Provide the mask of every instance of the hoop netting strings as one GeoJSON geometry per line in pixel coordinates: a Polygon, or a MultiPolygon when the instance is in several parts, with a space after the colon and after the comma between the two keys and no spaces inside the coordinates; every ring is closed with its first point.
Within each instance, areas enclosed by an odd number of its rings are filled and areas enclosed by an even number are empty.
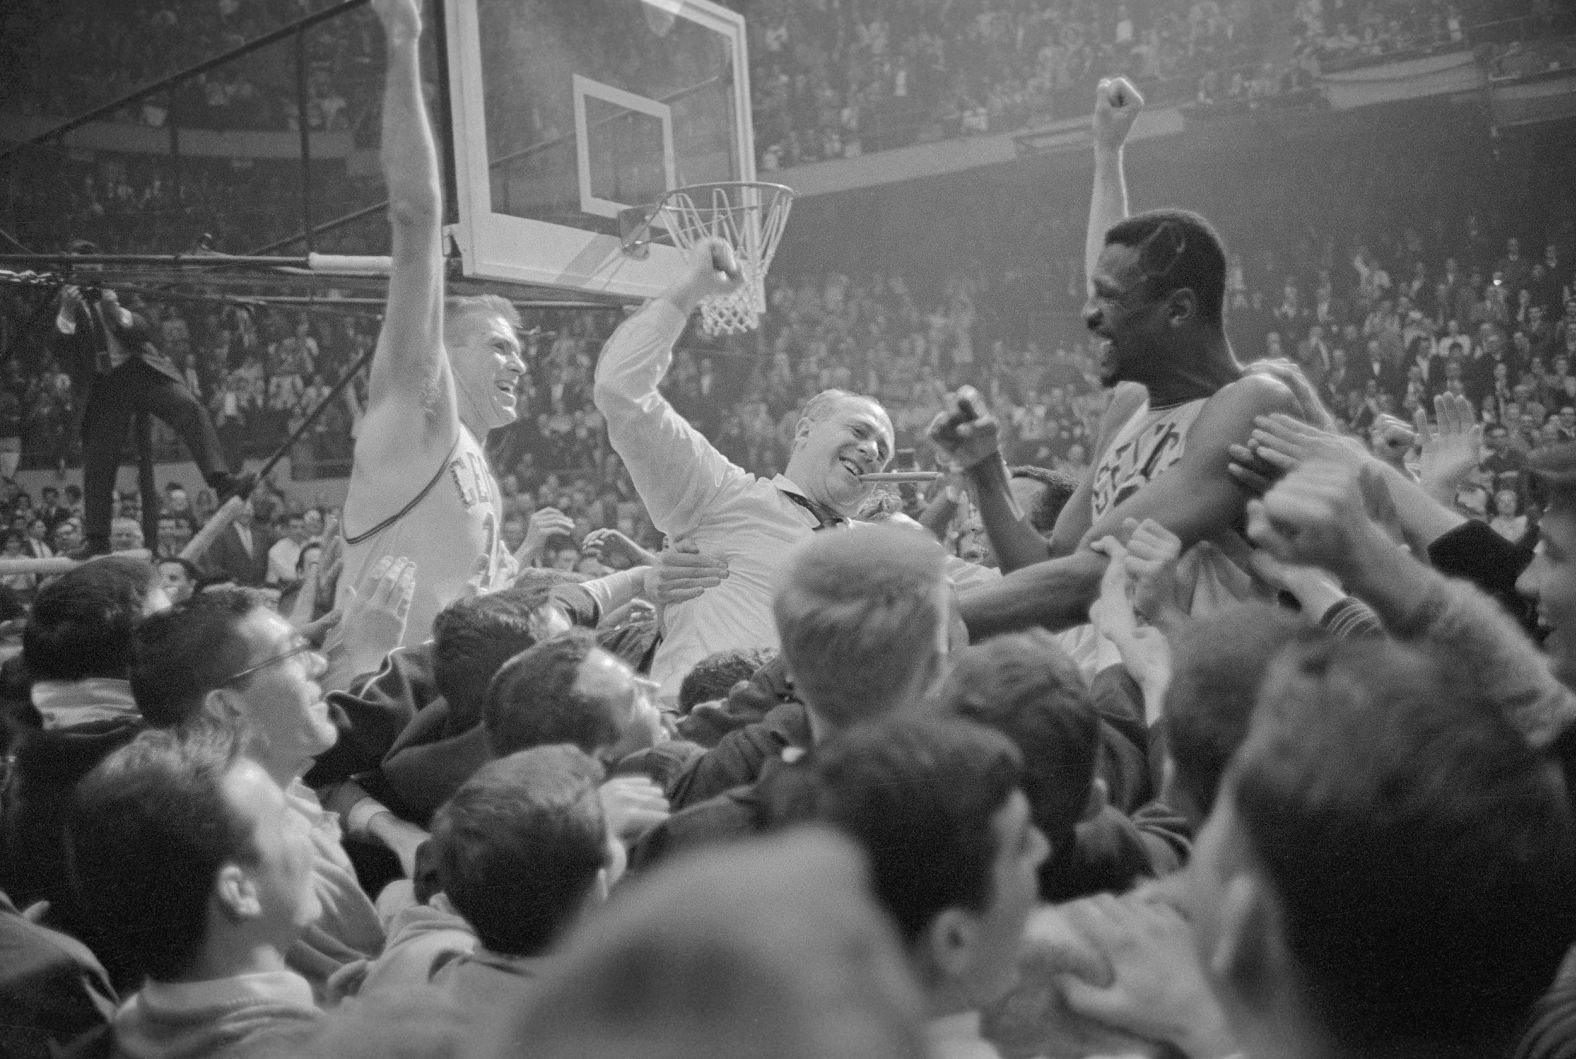
{"type": "Polygon", "coordinates": [[[783,232],[793,195],[777,188],[746,184],[703,186],[673,191],[661,206],[662,221],[676,244],[687,251],[707,237],[721,238],[733,248],[745,282],[737,291],[703,300],[701,306],[704,329],[708,335],[731,334],[755,329],[766,306],[764,281],[783,232]]]}

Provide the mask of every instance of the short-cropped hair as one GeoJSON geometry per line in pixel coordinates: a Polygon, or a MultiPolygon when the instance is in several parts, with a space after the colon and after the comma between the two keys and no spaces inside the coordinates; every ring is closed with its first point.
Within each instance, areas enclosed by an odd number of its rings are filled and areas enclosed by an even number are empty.
{"type": "Polygon", "coordinates": [[[915,943],[938,914],[953,906],[981,912],[994,898],[993,862],[998,850],[992,820],[1021,785],[1020,752],[1002,734],[964,720],[913,720],[893,718],[840,733],[819,750],[812,764],[814,790],[810,796],[814,818],[838,828],[853,838],[870,859],[873,892],[893,919],[906,945],[915,943]]]}
{"type": "Polygon", "coordinates": [[[1210,223],[1198,214],[1187,210],[1163,209],[1144,212],[1125,219],[1108,230],[1104,238],[1105,245],[1121,245],[1136,248],[1149,297],[1159,299],[1178,289],[1191,289],[1196,297],[1198,314],[1201,320],[1219,327],[1223,322],[1227,261],[1222,241],[1210,223]]]}
{"type": "Polygon", "coordinates": [[[817,715],[834,727],[844,727],[879,715],[900,704],[894,699],[912,686],[917,669],[933,662],[944,612],[944,554],[935,541],[913,531],[877,526],[813,535],[785,564],[774,603],[774,613],[788,669],[802,698],[817,715]]]}
{"type": "Polygon", "coordinates": [[[195,594],[188,600],[147,618],[134,634],[129,675],[132,693],[140,712],[151,726],[169,728],[188,724],[203,714],[207,694],[247,667],[251,649],[240,632],[240,624],[254,612],[266,606],[262,597],[251,589],[217,588],[195,594]]]}
{"type": "Polygon", "coordinates": [[[1548,988],[1576,933],[1576,827],[1564,774],[1552,758],[1536,753],[1507,720],[1504,704],[1483,698],[1471,680],[1458,679],[1451,662],[1380,640],[1290,646],[1276,661],[1260,695],[1249,736],[1233,765],[1226,787],[1248,846],[1281,904],[1286,946],[1297,968],[1298,990],[1339,1051],[1355,1054],[1499,1054],[1532,1004],[1548,988]]]}
{"type": "Polygon", "coordinates": [[[1187,808],[1199,823],[1209,815],[1229,761],[1247,736],[1250,720],[1270,663],[1286,645],[1301,640],[1312,642],[1325,640],[1329,636],[1300,616],[1272,605],[1254,602],[1235,605],[1209,615],[1190,620],[1171,637],[1173,672],[1164,703],[1167,746],[1174,765],[1174,782],[1190,804],[1187,808]]]}
{"type": "Polygon", "coordinates": [[[1040,629],[999,636],[968,648],[959,655],[938,697],[941,710],[1003,733],[1016,745],[1024,759],[1023,785],[1035,824],[1054,844],[1070,841],[1072,832],[1087,806],[1099,752],[1099,719],[1079,669],[1049,632],[1040,629]]]}
{"type": "Polygon", "coordinates": [[[599,648],[595,635],[586,630],[576,629],[537,644],[513,657],[501,668],[488,687],[483,719],[486,742],[492,755],[500,757],[537,746],[568,743],[593,756],[610,748],[621,739],[630,714],[624,704],[614,705],[574,690],[583,663],[599,648]]]}
{"type": "Polygon", "coordinates": [[[1063,508],[1070,499],[1080,483],[1077,476],[1066,470],[1046,468],[1033,465],[1012,466],[1009,472],[1011,478],[1021,478],[1035,481],[1044,487],[1033,509],[1025,513],[1034,529],[1044,535],[1052,532],[1063,508]]]}
{"type": "Polygon", "coordinates": [[[680,686],[677,703],[680,714],[687,714],[699,703],[725,699],[737,683],[748,680],[760,669],[777,656],[777,652],[768,648],[734,648],[713,653],[700,660],[685,676],[680,686]]]}
{"type": "Polygon", "coordinates": [[[240,755],[234,734],[219,726],[205,725],[181,732],[148,730],[111,755],[79,783],[68,825],[68,849],[75,886],[88,920],[125,947],[149,978],[175,980],[192,964],[205,940],[208,909],[217,873],[228,862],[253,863],[256,855],[248,822],[238,817],[225,798],[223,780],[240,755]]]}
{"type": "Polygon", "coordinates": [[[604,775],[599,763],[574,747],[562,745],[533,748],[489,763],[472,776],[433,817],[432,836],[438,878],[449,901],[474,929],[485,947],[498,953],[520,956],[540,954],[549,948],[578,914],[609,857],[608,836],[598,789],[604,775]]]}
{"type": "Polygon", "coordinates": [[[517,308],[505,298],[492,294],[482,294],[469,296],[457,296],[446,298],[444,305],[444,318],[446,331],[461,319],[477,315],[490,315],[502,318],[514,329],[518,330],[523,324],[517,308]]]}
{"type": "Polygon", "coordinates": [[[31,676],[37,679],[71,681],[94,677],[124,678],[129,663],[133,629],[142,621],[147,596],[158,575],[147,559],[113,555],[95,559],[71,570],[41,590],[34,602],[32,615],[23,632],[23,660],[31,676]]]}
{"type": "Polygon", "coordinates": [[[440,611],[434,620],[432,657],[434,686],[447,702],[456,732],[470,728],[481,719],[489,683],[507,660],[535,644],[540,610],[550,602],[546,586],[534,585],[456,600],[440,611]]]}

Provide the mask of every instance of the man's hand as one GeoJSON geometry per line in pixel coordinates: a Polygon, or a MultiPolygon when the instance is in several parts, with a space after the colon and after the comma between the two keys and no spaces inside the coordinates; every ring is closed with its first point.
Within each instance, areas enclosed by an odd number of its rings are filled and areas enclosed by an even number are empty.
{"type": "Polygon", "coordinates": [[[611,528],[602,528],[590,531],[581,542],[581,554],[594,558],[605,565],[620,569],[629,569],[642,566],[654,566],[658,559],[653,553],[643,548],[619,530],[611,528]]]}
{"type": "Polygon", "coordinates": [[[1419,408],[1415,415],[1416,434],[1421,446],[1419,483],[1432,498],[1446,505],[1453,505],[1457,488],[1481,461],[1483,428],[1476,420],[1470,400],[1452,393],[1435,397],[1436,426],[1431,430],[1425,410],[1419,408]]]}
{"type": "Polygon", "coordinates": [[[1143,691],[1146,723],[1157,720],[1171,676],[1171,659],[1168,640],[1159,629],[1142,624],[1134,608],[1130,556],[1128,550],[1112,536],[1094,543],[1093,548],[1109,556],[1098,597],[1089,612],[1090,623],[1097,633],[1115,645],[1123,666],[1143,691]]]}
{"type": "Polygon", "coordinates": [[[345,616],[326,650],[330,667],[320,683],[325,692],[343,689],[357,676],[377,668],[388,653],[398,647],[404,637],[417,574],[416,564],[405,557],[384,556],[373,568],[358,592],[353,589],[345,608],[345,616]]]}
{"type": "Polygon", "coordinates": [[[1190,926],[1177,910],[1166,903],[1102,895],[1062,905],[1059,911],[1104,955],[1114,974],[1108,985],[1096,985],[1070,975],[1061,980],[1067,1005],[1074,1012],[1142,1038],[1168,1042],[1181,1049],[1191,1059],[1217,1059],[1237,1051],[1223,1015],[1209,988],[1197,960],[1190,926]]]}
{"type": "Polygon", "coordinates": [[[1256,417],[1253,430],[1245,444],[1229,446],[1228,451],[1232,459],[1229,470],[1237,480],[1259,494],[1265,492],[1275,480],[1309,460],[1320,459],[1342,463],[1355,469],[1372,458],[1358,441],[1322,430],[1283,413],[1256,417]]]}
{"type": "Polygon", "coordinates": [[[1094,121],[1094,136],[1097,149],[1115,152],[1122,147],[1144,103],[1144,99],[1130,80],[1125,77],[1101,79],[1097,87],[1094,121]]]}
{"type": "Polygon", "coordinates": [[[85,304],[80,288],[75,285],[68,284],[61,287],[60,292],[60,312],[74,317],[75,312],[85,304]]]}
{"type": "Polygon", "coordinates": [[[932,421],[928,429],[929,439],[945,452],[958,470],[965,470],[999,454],[999,423],[989,410],[979,392],[971,386],[964,386],[948,396],[944,408],[932,421]]]}
{"type": "Polygon", "coordinates": [[[726,563],[714,556],[702,554],[695,542],[685,540],[676,542],[655,557],[655,563],[647,574],[645,594],[661,608],[696,598],[708,589],[719,585],[730,575],[726,563]]]}
{"type": "Polygon", "coordinates": [[[1376,419],[1371,431],[1374,454],[1388,464],[1404,471],[1404,457],[1418,440],[1412,426],[1392,415],[1383,412],[1376,419]]]}
{"type": "Polygon", "coordinates": [[[525,539],[513,557],[520,567],[529,566],[544,550],[548,539],[555,534],[572,535],[574,528],[574,521],[558,509],[551,507],[542,507],[529,517],[525,539]]]}
{"type": "Polygon", "coordinates": [[[1154,519],[1127,519],[1123,526],[1128,535],[1124,565],[1132,586],[1133,608],[1140,619],[1163,630],[1173,629],[1186,619],[1186,601],[1181,598],[1181,590],[1176,578],[1176,569],[1182,553],[1181,539],[1154,519]]]}
{"type": "Polygon", "coordinates": [[[407,42],[419,37],[421,30],[421,16],[419,0],[371,0],[371,5],[381,22],[390,42],[407,42]]]}
{"type": "Polygon", "coordinates": [[[648,778],[641,776],[619,776],[606,781],[598,790],[610,831],[625,845],[633,844],[653,828],[666,820],[670,814],[669,803],[658,786],[648,778]]]}
{"type": "Polygon", "coordinates": [[[1397,548],[1374,518],[1383,517],[1392,500],[1380,469],[1366,466],[1354,473],[1348,466],[1328,461],[1314,461],[1303,465],[1276,485],[1261,499],[1248,504],[1248,533],[1251,539],[1284,564],[1319,566],[1333,574],[1343,584],[1357,584],[1363,564],[1397,548]]]}
{"type": "MultiPolygon", "coordinates": [[[[323,542],[315,575],[314,600],[315,611],[320,613],[332,609],[337,591],[337,584],[343,570],[344,552],[344,541],[337,518],[329,516],[326,521],[322,538],[323,542]]],[[[303,586],[303,593],[308,590],[303,586]]]]}
{"type": "Polygon", "coordinates": [[[732,247],[719,238],[709,238],[698,243],[690,253],[684,272],[666,292],[666,297],[687,316],[706,298],[733,292],[743,286],[744,278],[732,247]]]}

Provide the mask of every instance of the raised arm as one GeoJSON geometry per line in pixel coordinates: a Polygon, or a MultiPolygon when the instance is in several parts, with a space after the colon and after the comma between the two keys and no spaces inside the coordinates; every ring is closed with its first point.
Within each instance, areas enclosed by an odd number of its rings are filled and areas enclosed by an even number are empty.
{"type": "Polygon", "coordinates": [[[444,350],[442,333],[443,265],[441,246],[442,209],[437,150],[423,100],[419,53],[421,22],[419,0],[372,0],[385,32],[387,64],[383,107],[381,159],[389,196],[389,216],[392,232],[392,267],[385,315],[369,377],[367,402],[357,449],[357,456],[377,461],[449,445],[458,420],[453,378],[444,350]]]}
{"type": "Polygon", "coordinates": [[[1143,97],[1126,77],[1103,79],[1098,85],[1094,119],[1094,186],[1091,201],[1085,248],[1086,278],[1092,275],[1104,245],[1105,232],[1128,216],[1128,199],[1123,166],[1123,145],[1144,103],[1143,97]]]}
{"type": "Polygon", "coordinates": [[[732,253],[725,244],[709,242],[696,249],[683,272],[666,292],[625,321],[607,342],[595,369],[593,401],[606,421],[612,446],[622,459],[655,526],[672,538],[694,530],[710,496],[731,475],[743,475],[670,405],[658,388],[672,361],[672,349],[689,316],[705,296],[734,289],[741,281],[732,253]]]}

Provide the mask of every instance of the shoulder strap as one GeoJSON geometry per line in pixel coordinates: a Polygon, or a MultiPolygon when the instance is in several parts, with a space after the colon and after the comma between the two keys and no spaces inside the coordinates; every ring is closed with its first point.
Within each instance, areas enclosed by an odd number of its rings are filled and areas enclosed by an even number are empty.
{"type": "Polygon", "coordinates": [[[431,491],[442,477],[461,441],[461,436],[457,435],[453,445],[442,461],[436,473],[415,497],[399,511],[380,522],[371,529],[362,534],[352,535],[346,529],[345,542],[347,546],[358,544],[371,538],[410,513],[431,491]]]}

